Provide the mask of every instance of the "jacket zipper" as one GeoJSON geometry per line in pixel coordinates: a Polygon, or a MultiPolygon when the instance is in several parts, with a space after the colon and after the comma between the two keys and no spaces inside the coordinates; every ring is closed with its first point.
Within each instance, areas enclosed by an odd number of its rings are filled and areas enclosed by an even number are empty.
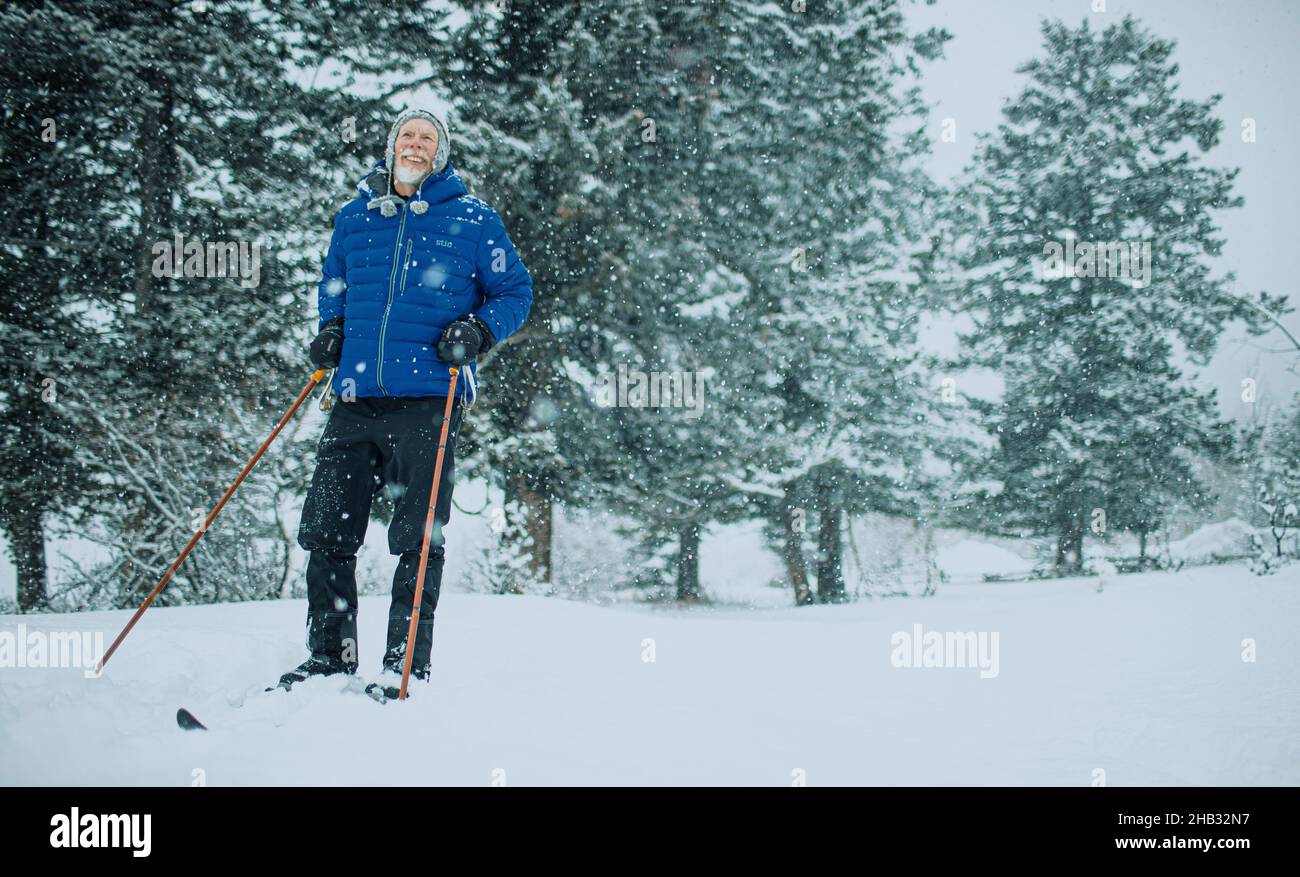
{"type": "MultiPolygon", "coordinates": [[[[394,282],[397,278],[398,266],[397,258],[401,255],[401,244],[407,212],[407,206],[403,205],[401,219],[395,245],[394,264],[390,277],[389,289],[387,302],[381,324],[378,352],[377,384],[384,396],[389,396],[382,383],[382,373],[384,358],[384,344],[386,329],[394,293],[394,282]]],[[[404,286],[406,273],[405,268],[409,262],[410,246],[411,242],[408,238],[407,259],[403,264],[402,281],[404,286]]]]}

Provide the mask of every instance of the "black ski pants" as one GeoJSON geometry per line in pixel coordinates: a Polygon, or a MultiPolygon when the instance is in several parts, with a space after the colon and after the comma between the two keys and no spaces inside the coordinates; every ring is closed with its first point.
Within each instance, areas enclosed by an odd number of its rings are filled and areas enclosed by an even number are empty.
{"type": "MultiPolygon", "coordinates": [[[[389,551],[400,558],[393,582],[383,666],[400,671],[403,662],[438,444],[446,397],[404,398],[386,397],[336,401],[318,447],[316,469],[302,511],[297,543],[310,553],[307,571],[308,610],[307,643],[313,655],[354,671],[358,667],[356,556],[365,538],[374,493],[385,488],[394,499],[395,511],[388,532],[389,551]]],[[[412,664],[413,676],[427,677],[430,660],[434,611],[438,600],[445,554],[442,530],[449,520],[454,480],[454,448],[464,413],[459,403],[453,407],[436,508],[412,664]]]]}

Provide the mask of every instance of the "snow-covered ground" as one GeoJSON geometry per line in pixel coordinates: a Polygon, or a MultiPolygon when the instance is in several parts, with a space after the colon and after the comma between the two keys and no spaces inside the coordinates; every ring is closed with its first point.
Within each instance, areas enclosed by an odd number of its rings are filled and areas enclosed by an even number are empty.
{"type": "MultiPolygon", "coordinates": [[[[260,689],[302,658],[302,600],[150,610],[99,679],[75,669],[0,668],[0,784],[35,784],[494,784],[1042,784],[1087,786],[1103,775],[1107,785],[1300,785],[1300,639],[1292,629],[1300,607],[1300,564],[1261,579],[1234,565],[1107,578],[1100,593],[1096,578],[997,584],[946,584],[935,597],[872,599],[838,607],[746,609],[729,606],[685,610],[630,604],[595,606],[570,600],[448,592],[439,604],[432,683],[416,685],[411,701],[380,706],[329,679],[270,695],[260,689]],[[917,624],[926,632],[997,635],[996,661],[977,667],[899,667],[896,634],[913,634],[917,624]],[[190,707],[213,730],[187,734],[173,723],[177,706],[190,707]]],[[[128,612],[0,617],[0,634],[100,631],[111,641],[128,612]]],[[[387,598],[363,597],[360,646],[364,673],[376,670],[387,598]]]]}

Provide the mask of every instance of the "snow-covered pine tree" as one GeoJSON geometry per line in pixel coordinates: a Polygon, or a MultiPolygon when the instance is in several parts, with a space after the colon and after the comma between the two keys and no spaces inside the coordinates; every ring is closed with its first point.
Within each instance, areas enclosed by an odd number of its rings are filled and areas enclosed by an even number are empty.
{"type": "Polygon", "coordinates": [[[44,608],[48,601],[45,545],[51,527],[63,520],[62,510],[82,504],[92,486],[75,453],[85,426],[77,421],[65,381],[83,379],[82,366],[106,307],[111,305],[111,285],[128,269],[120,257],[127,245],[104,192],[120,192],[124,181],[103,173],[73,171],[99,150],[102,131],[84,123],[112,99],[111,86],[98,72],[104,60],[67,37],[79,22],[76,14],[52,4],[8,4],[0,8],[0,188],[0,216],[4,216],[0,253],[0,431],[0,525],[8,539],[17,575],[17,605],[21,612],[44,608]]]}
{"type": "Polygon", "coordinates": [[[934,469],[932,451],[943,447],[944,416],[916,342],[917,319],[926,306],[927,207],[938,195],[918,165],[927,147],[920,130],[925,114],[914,85],[921,61],[937,56],[947,35],[941,32],[911,33],[903,14],[907,4],[827,2],[774,11],[769,4],[730,3],[725,17],[734,27],[709,57],[721,71],[718,110],[709,120],[719,145],[707,178],[709,200],[727,237],[715,245],[725,268],[743,280],[726,331],[742,340],[721,364],[726,384],[736,387],[733,430],[746,472],[737,482],[782,536],[779,546],[797,603],[813,601],[801,545],[802,527],[817,521],[817,601],[845,600],[841,543],[845,514],[870,510],[919,516],[934,469]]]}
{"type": "MultiPolygon", "coordinates": [[[[468,172],[503,210],[533,274],[537,296],[528,328],[484,363],[484,412],[467,432],[467,447],[480,443],[508,496],[529,506],[539,571],[549,564],[550,503],[600,501],[629,515],[652,548],[667,538],[677,542],[678,594],[698,595],[698,542],[709,522],[755,512],[754,499],[771,504],[772,497],[736,489],[737,448],[748,462],[757,461],[762,437],[785,403],[775,386],[755,387],[753,362],[772,373],[774,346],[795,324],[760,324],[768,306],[745,303],[757,283],[766,287],[758,301],[796,295],[788,261],[809,236],[797,217],[821,185],[843,188],[821,233],[838,252],[821,254],[864,272],[904,261],[898,248],[868,264],[831,239],[849,228],[870,184],[842,186],[842,164],[863,153],[863,127],[880,132],[864,149],[873,152],[907,96],[876,96],[876,89],[942,40],[904,35],[899,3],[873,4],[864,11],[842,2],[780,13],[752,2],[650,6],[605,3],[558,8],[548,4],[465,4],[471,18],[453,45],[452,72],[468,172]],[[613,376],[619,368],[706,375],[706,402],[700,419],[670,408],[601,409],[592,404],[596,376],[613,376]],[[870,57],[830,88],[820,81],[861,52],[870,57]],[[808,108],[833,104],[830,122],[808,108]]],[[[882,198],[877,210],[892,219],[904,198],[925,199],[910,171],[879,170],[877,186],[891,173],[906,195],[882,198]]],[[[782,453],[800,455],[804,436],[786,437],[782,453]]],[[[893,225],[882,233],[859,236],[872,244],[895,234],[893,225]]],[[[785,363],[785,375],[796,381],[803,364],[785,363]]],[[[916,412],[896,404],[902,421],[916,412]]]]}
{"type": "Polygon", "coordinates": [[[683,543],[680,590],[687,595],[698,591],[694,544],[707,520],[696,485],[707,495],[718,485],[695,470],[709,460],[718,468],[716,452],[683,436],[719,433],[671,409],[606,408],[596,383],[623,368],[696,372],[719,354],[719,339],[706,339],[709,320],[679,310],[712,294],[700,190],[703,159],[695,147],[699,113],[708,90],[693,48],[669,32],[679,12],[688,19],[714,14],[704,7],[650,7],[609,2],[558,8],[551,4],[516,3],[505,9],[476,5],[463,42],[464,66],[456,90],[470,173],[501,208],[534,276],[535,300],[528,327],[484,361],[484,414],[476,419],[469,440],[482,447],[507,497],[527,507],[538,573],[549,568],[551,504],[599,502],[635,517],[639,532],[683,543]]]}
{"type": "Polygon", "coordinates": [[[505,5],[462,2],[469,18],[450,42],[448,97],[453,101],[465,176],[500,212],[533,278],[534,303],[525,327],[484,359],[480,373],[481,407],[467,424],[467,447],[481,449],[493,481],[525,517],[534,574],[550,582],[553,504],[560,501],[581,504],[591,497],[587,485],[609,476],[620,465],[601,450],[608,445],[596,429],[596,407],[581,378],[604,353],[610,318],[621,306],[619,256],[628,246],[610,212],[614,175],[623,156],[616,149],[620,128],[627,129],[635,92],[643,73],[636,49],[654,30],[640,26],[647,14],[640,4],[515,2],[505,5]]]}
{"type": "MultiPolygon", "coordinates": [[[[78,452],[96,488],[80,506],[82,533],[103,543],[109,560],[85,572],[62,599],[71,606],[131,604],[151,587],[302,386],[310,370],[303,350],[316,321],[307,292],[315,284],[332,211],[351,195],[356,177],[385,135],[392,111],[380,98],[356,98],[348,76],[383,71],[395,81],[410,73],[422,35],[437,43],[437,23],[418,2],[390,3],[383,16],[328,10],[306,0],[265,7],[230,4],[118,3],[95,1],[60,6],[63,28],[28,47],[33,56],[46,57],[77,32],[76,84],[96,99],[62,122],[87,148],[61,155],[52,185],[86,190],[78,226],[87,243],[107,242],[92,257],[118,269],[91,294],[104,296],[97,342],[62,360],[54,376],[67,386],[68,412],[78,419],[78,452]],[[212,244],[245,246],[244,255],[258,260],[256,282],[250,260],[239,277],[226,250],[225,276],[215,276],[212,244]],[[156,245],[174,243],[176,236],[201,248],[191,264],[183,251],[168,274],[156,245]],[[372,46],[365,57],[348,61],[348,46],[372,46]]],[[[245,484],[161,599],[174,601],[248,598],[279,594],[287,568],[290,535],[283,532],[274,500],[292,475],[289,462],[311,454],[311,440],[293,446],[286,435],[245,484]]],[[[66,265],[36,262],[29,269],[66,276],[66,265]]]]}
{"type": "Polygon", "coordinates": [[[1020,67],[1030,83],[1004,110],[1004,122],[979,147],[972,173],[955,206],[966,222],[962,250],[965,301],[977,325],[965,339],[970,362],[999,370],[1006,380],[1003,398],[980,409],[997,441],[983,474],[1001,486],[979,509],[991,530],[1056,537],[1055,566],[1064,573],[1082,570],[1084,536],[1101,511],[1110,525],[1149,533],[1170,503],[1204,492],[1186,462],[1188,453],[1218,454],[1227,439],[1210,394],[1196,389],[1189,366],[1205,364],[1227,322],[1236,317],[1259,329],[1260,317],[1230,293],[1232,277],[1214,277],[1207,264],[1223,246],[1211,212],[1239,205],[1231,190],[1235,171],[1208,167],[1200,156],[1217,143],[1223,123],[1212,113],[1218,98],[1198,102],[1178,97],[1173,43],[1156,37],[1130,17],[1097,33],[1086,20],[1076,29],[1057,21],[1044,22],[1044,55],[1020,67]]]}
{"type": "Polygon", "coordinates": [[[648,87],[618,97],[628,121],[622,128],[622,149],[627,157],[618,176],[617,220],[623,239],[633,244],[620,254],[626,299],[608,325],[612,335],[603,368],[612,377],[622,368],[632,374],[626,397],[604,412],[625,477],[606,482],[603,493],[611,506],[630,517],[645,560],[666,543],[674,544],[672,596],[683,602],[704,597],[699,567],[701,541],[710,524],[747,514],[745,499],[730,484],[740,443],[736,430],[734,388],[726,384],[723,364],[749,344],[731,326],[727,303],[744,293],[744,278],[725,268],[724,242],[730,240],[716,186],[717,135],[710,127],[725,72],[717,63],[718,44],[734,37],[737,24],[726,4],[664,6],[655,9],[654,43],[639,47],[643,65],[658,72],[648,87]],[[676,382],[673,401],[647,399],[647,383],[663,385],[668,378],[676,382]]]}

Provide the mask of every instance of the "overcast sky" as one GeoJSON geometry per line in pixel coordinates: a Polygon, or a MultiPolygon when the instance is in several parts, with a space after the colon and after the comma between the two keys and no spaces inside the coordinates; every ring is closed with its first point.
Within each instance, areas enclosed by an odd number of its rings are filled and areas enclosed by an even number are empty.
{"type": "MultiPolygon", "coordinates": [[[[953,34],[943,59],[925,68],[925,91],[933,108],[931,124],[936,134],[932,170],[937,179],[948,181],[970,160],[976,133],[996,127],[1004,100],[1019,93],[1026,80],[1014,68],[1041,53],[1041,20],[1056,17],[1075,27],[1087,16],[1097,30],[1132,14],[1161,37],[1175,40],[1181,96],[1199,100],[1221,93],[1218,112],[1226,124],[1221,143],[1208,156],[1216,166],[1241,167],[1235,192],[1245,198],[1244,207],[1218,214],[1227,242],[1220,269],[1237,274],[1237,291],[1283,293],[1300,300],[1295,281],[1298,256],[1295,210],[1300,197],[1300,104],[1294,94],[1300,78],[1300,2],[1290,0],[1104,0],[1104,11],[1094,11],[1095,0],[940,0],[933,6],[915,5],[910,14],[918,26],[943,25],[953,34]],[[957,142],[945,144],[938,136],[938,125],[948,116],[957,122],[957,142]],[[1256,143],[1242,142],[1242,120],[1248,117],[1256,121],[1256,143]]],[[[1254,339],[1238,329],[1226,337],[1217,356],[1201,377],[1205,385],[1217,388],[1222,409],[1228,416],[1249,417],[1254,409],[1241,401],[1243,378],[1254,377],[1262,400],[1285,404],[1300,388],[1300,378],[1286,370],[1300,360],[1280,331],[1254,339]]],[[[1293,314],[1283,320],[1294,335],[1300,336],[1300,315],[1293,314]]]]}

